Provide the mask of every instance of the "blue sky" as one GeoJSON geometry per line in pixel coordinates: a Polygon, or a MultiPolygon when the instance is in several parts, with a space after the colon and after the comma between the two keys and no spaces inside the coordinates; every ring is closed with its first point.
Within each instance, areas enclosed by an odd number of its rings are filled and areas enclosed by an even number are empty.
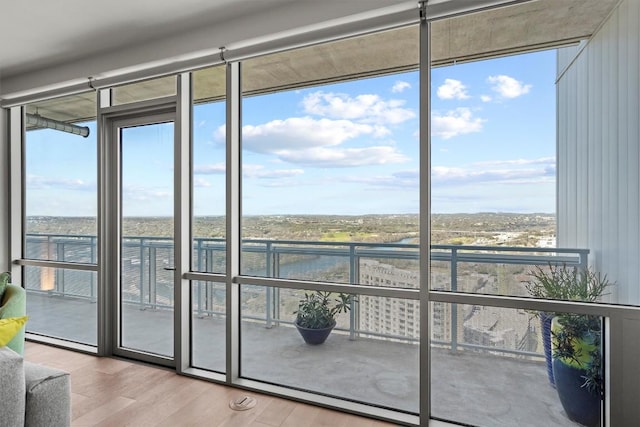
{"type": "MultiPolygon", "coordinates": [[[[418,212],[419,95],[418,72],[412,72],[245,98],[243,102],[243,212],[248,215],[271,214],[397,214],[418,212]]],[[[477,212],[555,212],[555,52],[549,51],[433,69],[432,74],[432,211],[436,213],[477,212]]],[[[29,132],[27,142],[27,215],[95,215],[95,126],[90,124],[92,134],[88,139],[47,130],[29,132]]],[[[171,211],[172,180],[171,131],[167,125],[131,130],[125,155],[125,182],[123,198],[128,215],[168,215],[171,211]]],[[[197,105],[194,112],[194,207],[196,215],[220,215],[224,213],[224,104],[197,105]]]]}

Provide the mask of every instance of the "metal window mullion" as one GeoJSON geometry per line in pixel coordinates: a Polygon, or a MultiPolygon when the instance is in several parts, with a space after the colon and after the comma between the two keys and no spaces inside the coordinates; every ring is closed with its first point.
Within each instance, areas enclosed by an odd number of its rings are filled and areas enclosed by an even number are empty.
{"type": "Polygon", "coordinates": [[[45,268],[67,269],[71,270],[90,271],[98,271],[98,266],[95,264],[83,263],[67,262],[53,261],[43,260],[21,259],[17,259],[12,262],[18,266],[31,266],[45,268]]]}
{"type": "Polygon", "coordinates": [[[420,222],[420,288],[419,292],[420,302],[420,326],[419,401],[419,414],[420,426],[429,426],[431,412],[430,385],[430,325],[431,313],[429,289],[430,285],[431,205],[431,181],[430,177],[431,147],[431,127],[430,114],[431,104],[430,100],[431,92],[430,88],[431,82],[431,23],[426,18],[427,2],[421,2],[421,16],[419,32],[420,57],[419,76],[419,93],[420,97],[419,118],[420,122],[419,153],[420,164],[419,171],[419,194],[420,206],[419,210],[420,222]]]}
{"type": "Polygon", "coordinates": [[[117,138],[112,123],[104,114],[104,108],[110,107],[110,90],[99,90],[97,94],[98,116],[97,124],[98,138],[98,245],[97,262],[98,266],[97,315],[98,320],[97,325],[98,355],[111,355],[115,346],[115,340],[117,328],[117,317],[119,313],[116,299],[118,293],[115,288],[119,282],[119,275],[117,258],[120,251],[119,245],[118,212],[118,149],[117,138]]]}
{"type": "Polygon", "coordinates": [[[226,377],[227,383],[233,383],[240,377],[240,285],[234,282],[234,278],[240,275],[241,238],[241,65],[238,61],[227,64],[226,75],[226,240],[226,377]]]}
{"type": "Polygon", "coordinates": [[[26,185],[23,179],[24,175],[24,155],[26,144],[26,136],[23,125],[23,117],[24,111],[23,107],[14,107],[9,110],[9,160],[10,164],[9,187],[9,195],[10,199],[9,212],[9,258],[8,262],[9,270],[12,274],[12,282],[18,284],[22,284],[22,268],[12,262],[24,257],[25,245],[26,240],[23,231],[25,221],[24,212],[25,189],[26,185]]]}
{"type": "Polygon", "coordinates": [[[615,317],[634,316],[640,318],[640,307],[625,306],[621,305],[564,300],[550,300],[526,297],[464,293],[459,292],[437,291],[432,291],[429,291],[429,300],[434,301],[452,304],[478,305],[514,309],[553,312],[562,312],[605,317],[615,317]]]}
{"type": "Polygon", "coordinates": [[[190,335],[191,304],[190,294],[191,290],[190,281],[183,275],[191,270],[191,167],[192,133],[192,81],[190,73],[184,73],[177,76],[177,99],[174,150],[174,268],[174,356],[177,372],[181,373],[190,367],[191,361],[190,335]]]}

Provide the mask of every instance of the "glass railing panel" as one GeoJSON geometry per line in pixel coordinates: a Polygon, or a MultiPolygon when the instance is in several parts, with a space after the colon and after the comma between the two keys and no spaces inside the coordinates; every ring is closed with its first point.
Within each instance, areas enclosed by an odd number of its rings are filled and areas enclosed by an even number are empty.
{"type": "MultiPolygon", "coordinates": [[[[419,373],[418,318],[409,319],[407,305],[411,302],[403,299],[355,295],[350,312],[336,314],[336,326],[322,344],[307,344],[293,323],[300,308],[300,301],[305,299],[305,294],[316,295],[314,291],[269,288],[244,285],[241,288],[242,298],[241,347],[241,376],[247,378],[301,390],[319,393],[410,413],[417,413],[419,405],[419,373]],[[269,310],[271,311],[271,324],[268,326],[269,310]],[[400,307],[404,308],[405,314],[401,314],[400,307]],[[275,304],[267,303],[269,297],[275,304]]],[[[340,295],[331,293],[329,306],[333,307],[340,295]]]]}
{"type": "Polygon", "coordinates": [[[217,239],[195,238],[193,245],[193,251],[192,258],[193,270],[198,272],[219,273],[224,273],[226,270],[226,242],[222,239],[217,239]]]}
{"type": "Polygon", "coordinates": [[[384,251],[384,254],[376,257],[368,256],[359,258],[357,283],[363,285],[417,289],[420,287],[419,258],[417,249],[408,249],[399,251],[384,251]]]}
{"type": "Polygon", "coordinates": [[[173,308],[174,294],[173,288],[174,272],[174,252],[172,239],[137,237],[124,237],[121,249],[121,279],[122,283],[121,298],[124,304],[138,304],[143,308],[173,308]]]}
{"type": "MultiPolygon", "coordinates": [[[[122,238],[121,255],[121,280],[119,293],[121,316],[120,346],[161,355],[173,355],[174,301],[174,251],[172,239],[159,237],[130,237],[122,238]]],[[[132,228],[136,220],[132,218],[125,218],[129,223],[132,228]]],[[[156,224],[156,219],[150,223],[156,224]]]]}
{"type": "Polygon", "coordinates": [[[461,305],[432,302],[431,387],[432,417],[466,425],[487,426],[537,426],[542,425],[577,426],[576,422],[582,422],[586,425],[600,425],[600,413],[602,386],[601,318],[557,313],[553,327],[545,326],[536,314],[523,310],[475,305],[461,305]],[[575,333],[577,344],[572,358],[566,353],[568,346],[556,343],[570,342],[562,337],[575,333]],[[549,368],[545,359],[545,342],[550,359],[549,368]],[[557,373],[553,385],[548,371],[557,373]],[[575,402],[580,402],[580,409],[574,409],[575,402]]]}
{"type": "Polygon", "coordinates": [[[192,363],[193,367],[224,373],[226,369],[226,297],[225,284],[212,282],[198,281],[191,281],[192,316],[191,327],[192,363]]]}
{"type": "Polygon", "coordinates": [[[25,254],[25,258],[30,259],[39,259],[55,261],[79,263],[97,263],[97,238],[94,236],[84,236],[45,234],[30,234],[26,236],[25,254]]]}
{"type": "Polygon", "coordinates": [[[588,249],[560,249],[513,247],[484,247],[436,245],[432,247],[430,272],[431,280],[430,286],[432,290],[448,291],[483,294],[594,302],[600,301],[615,289],[615,284],[598,272],[587,266],[588,249]],[[589,289],[586,294],[580,289],[589,289]]]}
{"type": "Polygon", "coordinates": [[[29,320],[26,325],[26,330],[31,333],[52,337],[94,346],[97,346],[97,272],[56,268],[25,266],[24,286],[27,291],[27,303],[29,320]]]}
{"type": "Polygon", "coordinates": [[[274,277],[274,264],[273,253],[271,248],[272,242],[253,242],[249,241],[242,244],[241,261],[241,270],[242,274],[251,276],[270,277],[274,277]]]}
{"type": "Polygon", "coordinates": [[[348,255],[325,255],[332,251],[315,248],[306,248],[301,250],[311,252],[310,254],[300,253],[278,253],[276,256],[278,269],[276,273],[277,277],[281,278],[346,283],[350,282],[349,275],[350,267],[348,255]],[[313,254],[314,250],[317,254],[313,254]]]}

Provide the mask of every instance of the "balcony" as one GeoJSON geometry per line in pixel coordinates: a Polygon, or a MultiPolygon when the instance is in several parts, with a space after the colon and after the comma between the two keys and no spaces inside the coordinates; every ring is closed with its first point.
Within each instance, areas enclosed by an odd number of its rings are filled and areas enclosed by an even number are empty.
{"type": "MultiPolygon", "coordinates": [[[[304,344],[291,322],[293,317],[290,307],[297,302],[298,290],[242,285],[241,375],[247,378],[412,413],[419,412],[419,318],[417,301],[360,295],[350,314],[339,319],[338,327],[324,345],[315,347],[304,344]]],[[[431,372],[432,416],[469,424],[499,426],[575,425],[566,418],[554,389],[549,384],[540,344],[538,322],[524,311],[432,303],[431,372]]],[[[245,270],[260,276],[311,279],[329,274],[346,283],[417,288],[418,248],[410,244],[350,244],[252,240],[243,246],[245,270]],[[315,274],[302,266],[319,266],[315,274]]],[[[123,248],[123,276],[126,280],[121,311],[127,325],[123,336],[132,347],[167,356],[173,354],[171,273],[163,268],[173,264],[171,240],[157,238],[127,238],[123,248]]],[[[523,295],[523,272],[535,265],[552,263],[585,264],[587,251],[531,248],[432,246],[432,282],[440,289],[523,295]]],[[[91,344],[96,344],[96,284],[93,272],[26,267],[30,332],[91,344]]],[[[192,362],[195,367],[223,373],[225,367],[225,317],[224,285],[212,282],[192,281],[192,362]]],[[[59,261],[95,262],[95,241],[93,237],[30,236],[26,242],[31,254],[43,254],[44,248],[59,261]]],[[[193,257],[197,271],[213,271],[224,266],[224,241],[196,239],[193,257]]]]}

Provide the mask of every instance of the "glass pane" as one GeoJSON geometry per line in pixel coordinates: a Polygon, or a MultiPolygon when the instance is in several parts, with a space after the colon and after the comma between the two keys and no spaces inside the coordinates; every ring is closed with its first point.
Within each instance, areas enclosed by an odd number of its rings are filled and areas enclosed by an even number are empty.
{"type": "Polygon", "coordinates": [[[25,227],[25,258],[34,259],[89,263],[96,263],[97,233],[97,146],[95,114],[95,96],[90,93],[29,104],[26,108],[27,130],[24,143],[25,227]]]}
{"type": "Polygon", "coordinates": [[[538,426],[542,425],[577,426],[576,421],[589,425],[600,425],[602,378],[601,318],[558,313],[553,328],[549,323],[553,315],[537,316],[533,313],[522,310],[479,306],[432,303],[431,382],[432,416],[457,423],[481,426],[538,426]],[[549,354],[549,365],[545,359],[545,353],[549,354]],[[580,343],[573,346],[559,343],[580,343]]]}
{"type": "MultiPolygon", "coordinates": [[[[97,164],[96,110],[95,94],[91,92],[42,101],[25,106],[24,176],[25,222],[24,227],[25,237],[24,258],[96,264],[97,260],[97,164]]],[[[24,267],[25,286],[27,290],[27,304],[30,318],[26,328],[30,332],[95,346],[97,342],[96,310],[97,273],[55,268],[24,267]]]]}
{"type": "Polygon", "coordinates": [[[120,346],[166,356],[173,356],[173,343],[174,271],[173,214],[173,156],[174,122],[165,122],[121,129],[122,234],[121,249],[121,303],[120,346]],[[150,330],[157,331],[149,335],[150,330]]]}
{"type": "Polygon", "coordinates": [[[210,370],[222,373],[226,372],[226,297],[225,284],[212,282],[194,281],[192,285],[192,363],[193,367],[210,370]]]}
{"type": "MultiPolygon", "coordinates": [[[[419,404],[419,348],[418,344],[419,328],[419,319],[416,302],[385,297],[355,296],[349,312],[336,314],[336,326],[323,344],[308,344],[293,324],[300,300],[305,298],[305,293],[316,296],[316,292],[243,285],[241,289],[242,320],[241,327],[241,376],[252,379],[298,389],[320,393],[411,413],[417,413],[419,404]]],[[[329,308],[333,308],[340,295],[334,294],[329,296],[329,308]]]]}
{"type": "Polygon", "coordinates": [[[115,87],[112,90],[112,106],[131,103],[159,98],[176,95],[177,91],[176,82],[176,76],[168,76],[155,79],[143,81],[126,85],[115,87]]]}
{"type": "MultiPolygon", "coordinates": [[[[431,241],[432,245],[431,288],[440,290],[515,296],[534,296],[553,299],[597,300],[608,291],[591,296],[565,295],[559,292],[532,293],[529,283],[535,280],[535,273],[556,266],[566,266],[567,270],[580,271],[581,276],[598,273],[586,270],[589,252],[587,247],[556,248],[556,50],[548,50],[432,68],[433,89],[431,100],[432,131],[431,158],[431,241]]],[[[445,51],[433,51],[433,55],[443,55],[445,51]]],[[[456,22],[457,17],[446,22],[456,22]]]]}
{"type": "MultiPolygon", "coordinates": [[[[414,67],[418,64],[415,26],[377,34],[284,52],[246,61],[243,68],[242,197],[243,274],[281,278],[366,284],[357,267],[364,262],[378,262],[402,275],[418,276],[419,211],[419,142],[418,138],[419,76],[414,67]],[[344,55],[349,46],[357,58],[327,67],[332,58],[344,55]],[[384,74],[375,67],[381,63],[362,58],[388,54],[384,74]],[[387,50],[392,46],[405,49],[395,56],[387,50]]],[[[395,280],[396,286],[417,287],[419,282],[402,284],[404,280],[395,280]]]]}
{"type": "Polygon", "coordinates": [[[193,117],[193,168],[192,187],[193,227],[193,270],[203,272],[224,273],[226,269],[225,243],[226,239],[226,184],[225,180],[226,158],[225,126],[226,122],[226,104],[225,99],[226,81],[225,66],[218,66],[193,72],[193,92],[194,96],[193,117]]]}
{"type": "Polygon", "coordinates": [[[26,325],[27,332],[63,339],[93,346],[97,346],[97,313],[96,309],[97,287],[97,273],[93,272],[54,268],[46,268],[27,266],[25,270],[25,287],[27,291],[27,303],[29,320],[26,325]]]}

